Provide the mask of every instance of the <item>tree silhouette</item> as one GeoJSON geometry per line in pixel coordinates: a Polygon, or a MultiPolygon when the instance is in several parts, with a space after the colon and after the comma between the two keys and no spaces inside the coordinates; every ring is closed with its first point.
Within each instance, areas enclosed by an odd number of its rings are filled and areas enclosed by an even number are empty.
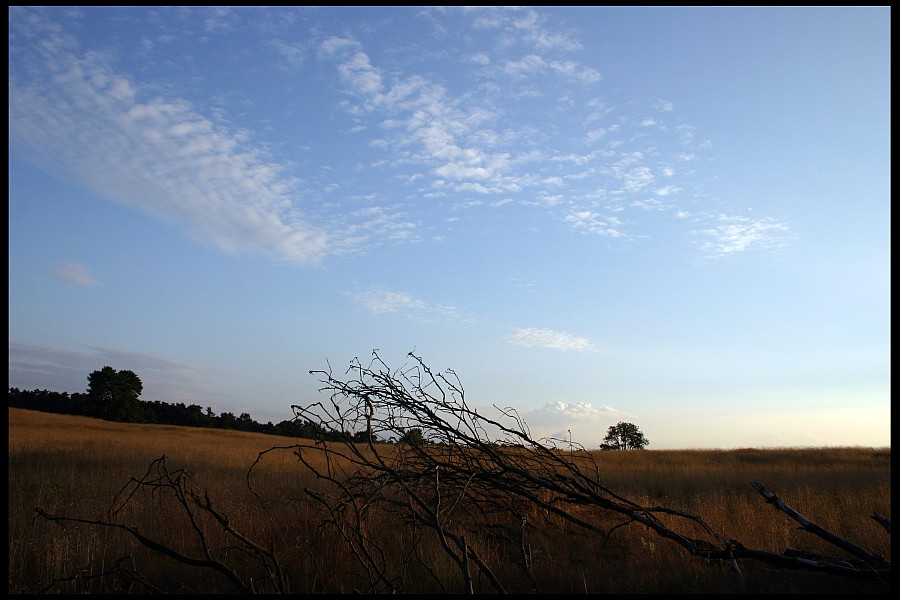
{"type": "Polygon", "coordinates": [[[601,450],[642,450],[650,443],[647,439],[636,425],[626,422],[620,422],[616,425],[610,426],[606,436],[600,446],[601,450]]]}
{"type": "Polygon", "coordinates": [[[400,440],[401,443],[405,443],[417,447],[422,445],[426,442],[421,428],[411,428],[404,432],[400,440]]]}
{"type": "Polygon", "coordinates": [[[88,377],[89,384],[84,409],[85,415],[112,421],[141,423],[150,420],[139,399],[143,387],[140,379],[133,371],[127,370],[118,371],[106,365],[102,370],[92,372],[88,377]]]}

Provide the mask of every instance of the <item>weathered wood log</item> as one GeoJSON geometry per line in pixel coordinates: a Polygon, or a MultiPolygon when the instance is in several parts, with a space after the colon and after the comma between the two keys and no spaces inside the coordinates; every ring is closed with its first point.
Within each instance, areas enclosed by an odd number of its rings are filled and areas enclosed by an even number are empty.
{"type": "MultiPolygon", "coordinates": [[[[824,556],[802,551],[787,549],[783,555],[812,563],[823,570],[846,576],[854,576],[853,570],[859,571],[859,576],[864,577],[871,575],[880,578],[890,578],[890,563],[884,557],[870,552],[859,546],[848,541],[817,525],[788,505],[777,496],[769,491],[759,483],[753,482],[752,486],[765,498],[767,502],[799,523],[802,529],[827,541],[831,544],[859,558],[858,562],[836,557],[824,556]]],[[[890,521],[878,514],[874,518],[890,532],[890,521]]]]}

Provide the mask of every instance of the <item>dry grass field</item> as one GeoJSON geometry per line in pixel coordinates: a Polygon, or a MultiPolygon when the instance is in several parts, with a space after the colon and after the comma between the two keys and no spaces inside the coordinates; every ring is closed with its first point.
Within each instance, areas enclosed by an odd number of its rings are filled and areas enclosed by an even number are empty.
{"type": "MultiPolygon", "coordinates": [[[[116,497],[131,479],[144,477],[153,461],[163,456],[169,471],[183,471],[185,486],[201,493],[233,529],[276,554],[290,593],[353,593],[365,577],[354,555],[347,524],[326,524],[326,515],[304,490],[324,488],[289,450],[268,452],[249,477],[256,495],[248,487],[248,470],[261,452],[276,446],[293,446],[298,440],[257,434],[167,426],[124,424],[9,408],[9,593],[143,593],[155,590],[176,593],[227,593],[235,590],[231,582],[213,569],[186,565],[142,545],[124,531],[91,522],[124,523],[185,556],[201,556],[197,528],[215,551],[212,558],[241,572],[247,560],[217,525],[200,515],[192,525],[181,505],[162,489],[134,495],[114,517],[109,510],[124,504],[116,497]],[[36,515],[35,509],[81,521],[54,522],[36,515]]],[[[839,557],[845,555],[767,504],[750,482],[759,482],[817,525],[890,560],[890,536],[870,517],[877,512],[891,518],[890,448],[775,449],[597,452],[604,487],[643,506],[665,506],[701,516],[714,529],[752,548],[779,553],[790,547],[839,557]]],[[[690,556],[680,547],[635,523],[624,525],[622,517],[586,507],[585,514],[610,534],[603,537],[561,526],[556,529],[537,528],[528,536],[529,573],[516,562],[519,540],[506,529],[470,541],[507,581],[523,580],[520,592],[537,589],[544,593],[888,593],[885,584],[813,572],[778,568],[750,560],[739,560],[740,576],[728,561],[709,561],[690,556]]],[[[383,549],[395,586],[403,593],[459,593],[460,571],[415,525],[398,521],[373,511],[364,532],[383,549]]],[[[475,592],[493,593],[487,582],[476,580],[475,592]]]]}

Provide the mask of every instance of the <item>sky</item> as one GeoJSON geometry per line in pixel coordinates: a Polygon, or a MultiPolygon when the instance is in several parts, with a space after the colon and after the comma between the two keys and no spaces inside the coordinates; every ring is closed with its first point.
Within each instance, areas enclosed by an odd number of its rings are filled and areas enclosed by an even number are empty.
{"type": "Polygon", "coordinates": [[[890,445],[890,7],[735,8],[379,7],[9,7],[9,386],[85,393],[89,374],[106,366],[135,372],[144,384],[141,400],[193,404],[275,423],[294,417],[290,406],[328,400],[314,371],[330,369],[340,379],[355,358],[366,365],[375,351],[392,370],[409,365],[412,351],[435,371],[457,373],[469,404],[488,417],[501,418],[497,408],[514,408],[535,438],[567,439],[596,450],[612,424],[634,422],[655,449],[890,445]]]}

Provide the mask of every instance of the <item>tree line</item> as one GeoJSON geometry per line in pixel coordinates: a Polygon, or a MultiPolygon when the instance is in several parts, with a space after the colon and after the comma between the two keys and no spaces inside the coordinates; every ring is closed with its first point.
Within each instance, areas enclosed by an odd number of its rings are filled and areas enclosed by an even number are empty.
{"type": "MultiPolygon", "coordinates": [[[[118,422],[172,425],[244,431],[307,439],[336,441],[340,434],[322,426],[318,420],[294,418],[274,424],[270,422],[263,424],[254,421],[246,411],[237,416],[228,411],[217,416],[209,406],[205,410],[199,405],[171,404],[158,401],[140,401],[143,385],[137,374],[129,370],[116,370],[106,365],[102,370],[92,372],[88,377],[88,390],[84,393],[53,392],[46,390],[21,390],[9,387],[9,406],[46,412],[85,416],[118,422]]],[[[601,450],[642,450],[650,443],[637,426],[631,423],[620,422],[608,428],[607,434],[600,446],[601,450]]],[[[420,428],[412,428],[403,432],[398,441],[418,446],[427,442],[420,428]]],[[[391,443],[394,439],[379,439],[376,433],[362,431],[351,435],[351,441],[366,442],[372,434],[372,441],[391,443]]]]}
{"type": "Polygon", "coordinates": [[[196,404],[186,405],[182,403],[172,404],[159,401],[143,401],[138,399],[143,387],[140,378],[130,370],[117,370],[107,366],[100,370],[92,372],[88,377],[88,390],[84,393],[57,392],[46,390],[23,390],[13,387],[9,387],[9,407],[27,409],[53,413],[86,416],[117,422],[171,425],[244,431],[307,439],[326,439],[331,435],[314,421],[294,419],[285,420],[275,424],[271,422],[259,423],[253,420],[250,414],[245,412],[238,415],[228,412],[216,415],[210,407],[204,408],[196,404]]]}

